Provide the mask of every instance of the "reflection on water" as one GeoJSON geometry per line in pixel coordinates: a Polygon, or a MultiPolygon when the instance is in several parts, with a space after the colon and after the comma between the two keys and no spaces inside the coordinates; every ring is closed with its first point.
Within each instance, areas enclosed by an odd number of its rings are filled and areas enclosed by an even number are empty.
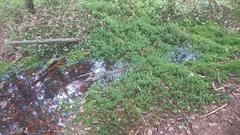
{"type": "MultiPolygon", "coordinates": [[[[89,60],[76,65],[74,67],[62,70],[61,71],[58,64],[57,66],[53,65],[45,74],[37,74],[37,71],[31,70],[19,73],[14,73],[1,77],[0,88],[0,135],[4,134],[35,134],[39,135],[44,134],[64,134],[64,128],[69,119],[70,115],[66,113],[59,113],[61,103],[65,100],[72,101],[78,98],[78,100],[84,97],[84,93],[81,93],[81,91],[76,91],[68,87],[74,80],[83,80],[91,76],[95,75],[100,74],[105,71],[114,68],[118,68],[124,65],[120,62],[115,63],[103,60],[89,60]]],[[[114,75],[102,80],[105,84],[107,80],[112,80],[118,78],[120,74],[114,75]]]]}

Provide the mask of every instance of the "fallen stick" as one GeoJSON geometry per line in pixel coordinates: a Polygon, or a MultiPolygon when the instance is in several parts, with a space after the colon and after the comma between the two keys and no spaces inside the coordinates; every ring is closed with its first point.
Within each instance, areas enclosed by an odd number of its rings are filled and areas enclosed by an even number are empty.
{"type": "Polygon", "coordinates": [[[96,76],[95,77],[86,79],[86,81],[88,81],[92,83],[93,83],[107,76],[120,73],[123,73],[127,71],[127,67],[123,67],[123,68],[116,69],[103,72],[103,73],[96,76]]]}
{"type": "Polygon", "coordinates": [[[238,99],[238,96],[233,92],[231,92],[231,93],[235,99],[238,99]]]}
{"type": "Polygon", "coordinates": [[[206,117],[215,113],[221,109],[227,106],[229,104],[227,103],[222,106],[204,115],[202,116],[205,117],[206,117]]]}
{"type": "Polygon", "coordinates": [[[34,40],[30,40],[14,41],[10,41],[5,43],[5,44],[10,45],[23,45],[38,44],[52,44],[59,43],[57,44],[70,43],[75,43],[80,41],[80,39],[78,38],[56,38],[54,39],[44,39],[34,40]]]}
{"type": "Polygon", "coordinates": [[[95,82],[101,79],[110,75],[122,73],[126,72],[128,69],[127,67],[123,67],[123,68],[116,69],[103,72],[102,74],[97,75],[94,77],[90,77],[84,80],[76,80],[72,82],[68,85],[67,86],[66,88],[69,89],[74,89],[74,91],[86,92],[91,85],[95,82]]]}

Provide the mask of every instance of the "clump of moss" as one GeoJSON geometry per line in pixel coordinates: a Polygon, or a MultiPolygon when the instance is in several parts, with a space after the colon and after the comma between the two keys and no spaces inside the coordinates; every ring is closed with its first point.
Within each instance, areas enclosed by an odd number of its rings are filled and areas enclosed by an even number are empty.
{"type": "Polygon", "coordinates": [[[9,70],[9,68],[11,65],[11,63],[2,61],[0,61],[0,74],[2,74],[9,70]]]}
{"type": "Polygon", "coordinates": [[[19,70],[17,71],[21,70],[25,70],[33,68],[33,69],[36,68],[37,68],[44,63],[43,62],[38,56],[32,56],[30,57],[25,57],[17,61],[14,65],[14,68],[13,65],[11,69],[14,70],[19,70]]]}
{"type": "Polygon", "coordinates": [[[11,71],[15,72],[15,71],[19,72],[20,71],[24,71],[30,69],[35,69],[39,67],[41,65],[43,65],[43,61],[38,57],[37,56],[33,56],[31,57],[26,57],[22,58],[15,63],[6,62],[4,61],[0,61],[0,74],[3,74],[11,71]]]}
{"type": "Polygon", "coordinates": [[[66,55],[67,65],[65,66],[70,66],[75,64],[85,59],[86,57],[86,52],[83,51],[85,50],[76,50],[74,51],[73,51],[69,53],[66,55]]]}
{"type": "Polygon", "coordinates": [[[229,34],[231,35],[227,35],[220,39],[219,42],[222,44],[236,46],[240,46],[240,39],[239,34],[229,34]]]}
{"type": "Polygon", "coordinates": [[[233,60],[233,61],[226,63],[222,65],[221,64],[221,69],[226,71],[230,73],[236,74],[236,75],[240,76],[240,60],[233,60]]]}
{"type": "Polygon", "coordinates": [[[94,57],[100,57],[109,58],[115,60],[120,59],[131,60],[133,71],[128,72],[120,81],[116,82],[109,86],[105,87],[94,85],[88,94],[86,103],[84,105],[85,111],[77,116],[77,121],[81,121],[90,126],[97,132],[101,134],[127,134],[128,130],[139,118],[141,112],[146,111],[150,112],[154,110],[154,113],[159,114],[170,110],[175,113],[181,113],[199,110],[205,105],[217,100],[218,98],[213,91],[211,85],[212,81],[219,77],[225,81],[227,72],[220,72],[223,70],[218,70],[221,61],[230,57],[233,49],[229,44],[221,42],[221,39],[229,35],[217,25],[210,23],[204,25],[200,25],[196,23],[181,25],[181,23],[176,23],[160,24],[146,14],[146,16],[135,16],[134,18],[122,19],[122,16],[116,16],[112,14],[106,14],[107,11],[96,10],[89,8],[102,15],[90,34],[88,40],[85,44],[90,48],[90,55],[94,57]],[[190,44],[193,50],[199,51],[199,57],[193,61],[176,64],[169,62],[167,56],[170,51],[180,45],[186,46],[190,44]]]}
{"type": "Polygon", "coordinates": [[[202,37],[209,38],[211,38],[211,40],[217,40],[217,38],[219,38],[223,37],[224,34],[220,27],[221,26],[216,25],[218,24],[209,23],[208,24],[202,25],[196,25],[196,26],[191,28],[191,32],[196,34],[202,37]]]}
{"type": "Polygon", "coordinates": [[[234,13],[236,18],[239,20],[240,20],[240,1],[239,3],[238,1],[237,6],[234,11],[236,11],[234,13]]]}

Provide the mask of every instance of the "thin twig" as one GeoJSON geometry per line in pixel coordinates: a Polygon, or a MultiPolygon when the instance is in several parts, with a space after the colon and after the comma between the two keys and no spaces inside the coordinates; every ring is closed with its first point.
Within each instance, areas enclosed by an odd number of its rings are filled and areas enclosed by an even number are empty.
{"type": "Polygon", "coordinates": [[[206,117],[215,113],[228,105],[228,103],[227,103],[222,106],[204,115],[202,116],[205,117],[206,117]]]}
{"type": "Polygon", "coordinates": [[[138,109],[135,105],[135,107],[136,109],[139,114],[140,116],[141,114],[141,117],[146,127],[148,126],[148,124],[142,114],[138,109]]]}
{"type": "Polygon", "coordinates": [[[141,93],[142,91],[142,90],[138,84],[137,86],[138,89],[141,93]]]}
{"type": "Polygon", "coordinates": [[[226,88],[222,87],[217,88],[214,83],[213,81],[212,86],[215,91],[226,90],[224,89],[226,88]]]}
{"type": "Polygon", "coordinates": [[[140,130],[136,130],[138,131],[133,135],[138,135],[140,132],[140,130]]]}
{"type": "Polygon", "coordinates": [[[149,126],[148,125],[145,119],[142,114],[140,114],[145,125],[145,126],[149,126]]]}
{"type": "Polygon", "coordinates": [[[217,81],[220,86],[221,84],[220,73],[218,71],[217,73],[217,81]]]}
{"type": "Polygon", "coordinates": [[[235,99],[238,99],[238,96],[233,92],[231,92],[231,93],[235,99]]]}

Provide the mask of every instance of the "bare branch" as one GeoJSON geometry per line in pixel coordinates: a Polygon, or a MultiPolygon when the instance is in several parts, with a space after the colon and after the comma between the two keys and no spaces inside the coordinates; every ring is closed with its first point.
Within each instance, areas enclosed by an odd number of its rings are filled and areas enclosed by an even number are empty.
{"type": "Polygon", "coordinates": [[[44,39],[34,40],[30,40],[14,41],[10,41],[5,43],[5,44],[12,45],[23,45],[38,44],[54,44],[59,43],[57,44],[70,43],[75,43],[80,41],[80,39],[78,38],[57,38],[55,39],[44,39]]]}
{"type": "Polygon", "coordinates": [[[201,117],[206,117],[215,113],[228,105],[228,103],[227,103],[222,106],[204,115],[201,117]]]}

